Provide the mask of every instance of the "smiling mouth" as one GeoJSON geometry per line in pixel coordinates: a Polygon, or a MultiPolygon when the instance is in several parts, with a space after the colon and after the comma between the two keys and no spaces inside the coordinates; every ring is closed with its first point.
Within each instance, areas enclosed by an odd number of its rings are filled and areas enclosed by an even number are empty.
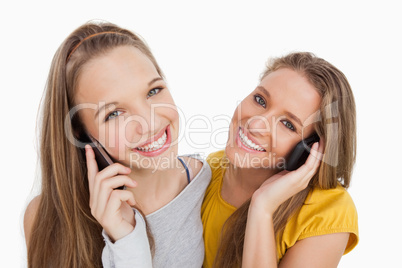
{"type": "Polygon", "coordinates": [[[241,127],[239,130],[239,137],[242,144],[243,145],[248,148],[252,150],[258,151],[261,152],[265,152],[266,150],[260,146],[255,144],[256,143],[252,142],[243,132],[241,127]]]}
{"type": "Polygon", "coordinates": [[[155,141],[140,147],[136,147],[136,150],[143,152],[152,152],[160,149],[166,144],[167,138],[167,129],[165,129],[165,131],[161,137],[155,141]]]}

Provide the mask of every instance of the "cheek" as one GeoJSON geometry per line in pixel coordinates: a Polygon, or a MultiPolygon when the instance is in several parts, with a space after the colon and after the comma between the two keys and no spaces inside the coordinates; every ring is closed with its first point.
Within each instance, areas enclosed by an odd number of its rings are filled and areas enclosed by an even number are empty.
{"type": "Polygon", "coordinates": [[[230,123],[229,132],[229,140],[232,136],[233,138],[233,135],[239,124],[238,123],[238,118],[239,112],[238,114],[238,109],[237,107],[233,115],[230,123]]]}
{"type": "Polygon", "coordinates": [[[276,143],[274,147],[273,145],[272,152],[275,156],[275,158],[279,158],[284,159],[289,155],[296,145],[298,141],[294,141],[296,140],[293,138],[283,138],[281,139],[279,138],[276,143]]]}
{"type": "Polygon", "coordinates": [[[245,99],[237,106],[233,119],[239,121],[243,121],[248,119],[254,116],[259,114],[259,112],[255,105],[254,105],[252,101],[249,97],[245,99]]]}
{"type": "MultiPolygon", "coordinates": [[[[114,146],[110,147],[110,154],[111,154],[113,158],[117,159],[119,161],[125,161],[127,157],[128,156],[126,156],[129,144],[124,134],[122,135],[115,135],[112,137],[110,137],[110,140],[113,140],[114,144],[114,146]]],[[[124,133],[124,130],[123,130],[118,133],[124,133]]]]}
{"type": "Polygon", "coordinates": [[[174,123],[178,124],[179,118],[179,116],[178,111],[176,106],[173,107],[175,108],[167,109],[165,110],[163,114],[165,114],[166,117],[170,119],[168,120],[174,123]]]}
{"type": "Polygon", "coordinates": [[[169,119],[169,121],[176,122],[174,121],[178,121],[179,117],[177,106],[175,104],[171,95],[169,93],[169,95],[165,97],[161,102],[157,104],[160,105],[160,108],[157,108],[156,112],[160,113],[158,114],[165,117],[169,119]]]}
{"type": "Polygon", "coordinates": [[[245,99],[237,106],[235,111],[234,112],[230,123],[229,132],[229,139],[231,139],[237,134],[237,130],[240,125],[243,125],[243,121],[245,125],[245,123],[249,118],[253,116],[253,110],[251,106],[250,108],[249,100],[245,99]]]}
{"type": "Polygon", "coordinates": [[[151,105],[151,112],[158,116],[166,118],[170,121],[178,121],[179,116],[177,107],[174,102],[172,97],[169,92],[169,94],[165,95],[162,97],[156,102],[151,105]]]}
{"type": "Polygon", "coordinates": [[[125,147],[126,141],[124,124],[119,124],[118,120],[110,120],[109,123],[103,125],[99,130],[99,139],[105,147],[110,155],[115,159],[121,160],[125,153],[125,147]]]}
{"type": "Polygon", "coordinates": [[[163,119],[164,118],[166,120],[161,120],[161,122],[168,121],[166,122],[172,125],[171,130],[172,134],[178,134],[179,122],[179,114],[177,108],[174,104],[170,104],[170,105],[166,107],[162,107],[157,110],[157,111],[159,118],[163,119]],[[172,128],[173,126],[173,130],[172,128]]]}

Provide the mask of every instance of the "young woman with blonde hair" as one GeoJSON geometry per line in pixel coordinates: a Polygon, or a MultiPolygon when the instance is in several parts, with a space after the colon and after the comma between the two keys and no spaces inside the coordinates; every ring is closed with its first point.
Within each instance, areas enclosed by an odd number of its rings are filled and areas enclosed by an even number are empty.
{"type": "Polygon", "coordinates": [[[350,86],[344,74],[328,62],[309,53],[293,53],[272,60],[263,74],[260,83],[254,91],[240,103],[233,116],[229,132],[229,138],[225,150],[210,154],[207,160],[211,166],[213,174],[202,205],[202,215],[206,256],[203,267],[231,268],[238,267],[336,267],[342,255],[352,250],[358,241],[357,211],[351,198],[346,190],[350,184],[352,169],[355,161],[356,141],[355,104],[350,86]],[[285,170],[289,156],[296,144],[315,133],[321,140],[314,144],[308,159],[300,168],[292,171],[285,170]]]}
{"type": "Polygon", "coordinates": [[[145,42],[132,32],[109,23],[87,23],[75,30],[60,46],[53,59],[43,101],[40,142],[41,192],[27,207],[24,222],[29,267],[101,267],[120,266],[132,263],[139,267],[201,267],[204,254],[200,209],[205,190],[210,180],[211,171],[207,163],[192,156],[177,156],[177,144],[179,129],[179,119],[177,110],[161,70],[145,42]],[[100,170],[91,146],[86,146],[83,137],[91,136],[102,145],[115,163],[100,170]],[[141,258],[119,255],[129,239],[136,241],[130,249],[140,254],[141,258]],[[155,250],[151,260],[150,243],[155,250]],[[171,252],[171,245],[177,245],[177,251],[171,252]],[[146,225],[151,228],[147,236],[146,225]]]}

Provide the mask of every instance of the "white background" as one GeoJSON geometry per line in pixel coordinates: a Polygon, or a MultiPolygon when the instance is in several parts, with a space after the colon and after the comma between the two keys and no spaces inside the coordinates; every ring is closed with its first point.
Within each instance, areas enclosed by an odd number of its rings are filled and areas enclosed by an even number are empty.
{"type": "MultiPolygon", "coordinates": [[[[14,267],[25,267],[25,247],[21,222],[26,204],[32,197],[32,187],[37,173],[36,164],[37,159],[35,129],[37,112],[52,57],[57,48],[66,36],[81,24],[92,19],[103,19],[137,32],[145,38],[166,75],[168,83],[178,106],[189,118],[196,115],[204,115],[211,120],[211,131],[191,136],[198,144],[209,143],[205,149],[196,148],[183,138],[180,153],[200,152],[204,155],[224,147],[226,136],[222,133],[210,144],[212,130],[228,126],[224,120],[213,120],[214,116],[230,117],[239,101],[255,88],[266,59],[293,51],[310,51],[334,64],[346,74],[353,89],[357,105],[358,135],[358,155],[350,191],[359,213],[360,242],[354,250],[342,258],[339,267],[401,267],[401,229],[400,216],[402,201],[400,164],[401,156],[401,84],[400,79],[402,71],[401,10],[394,1],[293,1],[106,1],[70,1],[59,3],[55,1],[9,1],[1,4],[0,60],[1,72],[1,153],[1,243],[0,260],[14,267]]],[[[197,126],[206,127],[195,121],[193,126],[182,126],[186,128],[197,126]]]]}

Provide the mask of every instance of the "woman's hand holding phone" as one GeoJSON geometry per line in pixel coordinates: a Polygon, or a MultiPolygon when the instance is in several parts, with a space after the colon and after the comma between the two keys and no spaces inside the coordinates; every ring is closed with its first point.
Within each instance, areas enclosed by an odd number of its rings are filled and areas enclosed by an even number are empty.
{"type": "Polygon", "coordinates": [[[118,163],[115,163],[99,171],[94,152],[91,146],[85,146],[87,165],[90,196],[90,206],[92,214],[101,225],[108,235],[113,241],[117,241],[132,232],[135,227],[135,216],[132,208],[136,203],[132,192],[125,190],[118,190],[117,188],[123,185],[133,188],[137,186],[137,183],[127,176],[132,170],[118,163]]]}
{"type": "Polygon", "coordinates": [[[322,152],[323,141],[320,139],[320,150],[318,142],[314,143],[306,162],[300,167],[293,171],[284,170],[267,179],[253,194],[248,212],[247,222],[244,241],[242,267],[277,267],[277,257],[273,217],[275,211],[281,204],[294,195],[306,188],[311,179],[317,171],[321,161],[319,151],[322,152]]]}
{"type": "Polygon", "coordinates": [[[288,171],[284,170],[267,179],[253,195],[250,208],[258,213],[266,213],[266,215],[272,216],[275,211],[281,204],[294,195],[306,188],[311,179],[318,170],[321,161],[324,143],[322,138],[321,142],[316,142],[312,147],[306,162],[299,168],[293,171],[288,171]]]}

